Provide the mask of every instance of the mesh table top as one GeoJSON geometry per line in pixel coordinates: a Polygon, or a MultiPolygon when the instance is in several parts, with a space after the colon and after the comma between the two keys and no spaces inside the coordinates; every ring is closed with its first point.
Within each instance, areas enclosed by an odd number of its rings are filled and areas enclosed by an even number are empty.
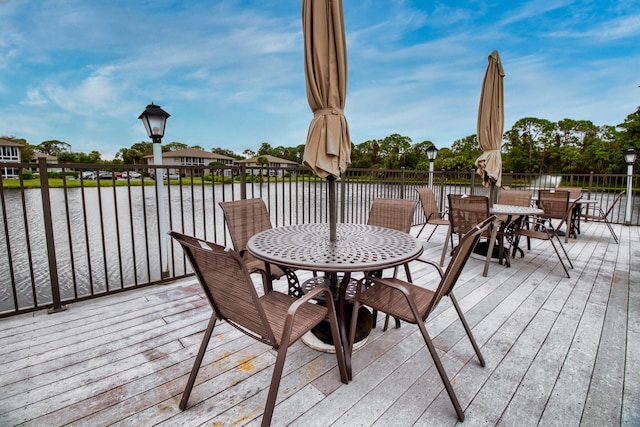
{"type": "Polygon", "coordinates": [[[267,262],[288,267],[330,272],[347,272],[376,270],[396,266],[419,257],[423,251],[421,243],[414,237],[406,233],[386,228],[361,224],[337,224],[336,234],[337,238],[335,242],[329,242],[329,225],[325,223],[299,224],[274,228],[256,234],[248,241],[247,248],[252,255],[267,262]]]}
{"type": "Polygon", "coordinates": [[[534,207],[512,205],[494,204],[490,211],[491,214],[508,215],[539,215],[544,213],[544,210],[534,207]]]}

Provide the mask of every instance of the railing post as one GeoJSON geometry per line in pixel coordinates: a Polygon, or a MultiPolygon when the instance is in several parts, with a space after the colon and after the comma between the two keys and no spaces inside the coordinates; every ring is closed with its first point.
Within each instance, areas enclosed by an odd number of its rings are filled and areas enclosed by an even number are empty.
{"type": "MultiPolygon", "coordinates": [[[[592,189],[593,180],[594,172],[592,171],[590,171],[588,189],[587,194],[587,198],[589,199],[591,195],[592,189]]],[[[587,206],[588,208],[588,205],[587,206]]]]}
{"type": "Polygon", "coordinates": [[[444,198],[445,183],[446,185],[445,171],[443,168],[441,171],[441,176],[440,195],[440,203],[439,205],[441,210],[445,210],[443,208],[444,204],[445,196],[444,198]]]}
{"type": "Polygon", "coordinates": [[[240,166],[239,175],[240,173],[240,183],[241,199],[245,199],[247,198],[246,181],[246,164],[242,163],[240,166]]]}
{"type": "Polygon", "coordinates": [[[39,167],[41,195],[43,210],[43,216],[48,258],[53,307],[47,311],[50,314],[67,310],[67,305],[62,305],[61,300],[57,267],[57,261],[56,257],[50,197],[48,181],[48,172],[46,158],[45,156],[38,158],[39,167]]]}
{"type": "Polygon", "coordinates": [[[472,169],[471,173],[470,186],[470,195],[474,195],[475,193],[475,175],[476,175],[472,169]]]}
{"type": "Polygon", "coordinates": [[[400,194],[400,199],[404,199],[405,197],[405,168],[403,165],[401,168],[401,175],[400,194]]]}

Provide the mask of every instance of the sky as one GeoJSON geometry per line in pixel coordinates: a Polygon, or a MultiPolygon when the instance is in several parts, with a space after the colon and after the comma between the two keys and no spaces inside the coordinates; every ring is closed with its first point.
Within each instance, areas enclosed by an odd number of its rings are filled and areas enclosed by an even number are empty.
{"type": "MultiPolygon", "coordinates": [[[[74,152],[100,151],[103,159],[112,159],[120,149],[149,139],[138,117],[151,101],[170,113],[163,142],[179,142],[209,150],[216,147],[242,154],[245,149],[257,151],[264,141],[275,147],[304,145],[312,114],[307,103],[304,75],[300,0],[0,0],[0,136],[24,137],[32,146],[47,140],[66,141],[74,152]]],[[[475,134],[480,92],[489,53],[498,49],[504,70],[505,132],[520,118],[533,117],[556,121],[566,118],[591,121],[597,125],[619,125],[640,106],[640,1],[496,0],[429,1],[423,0],[344,0],[344,12],[349,70],[345,114],[354,144],[398,133],[417,143],[431,140],[438,148],[449,147],[456,140],[475,134]]]]}

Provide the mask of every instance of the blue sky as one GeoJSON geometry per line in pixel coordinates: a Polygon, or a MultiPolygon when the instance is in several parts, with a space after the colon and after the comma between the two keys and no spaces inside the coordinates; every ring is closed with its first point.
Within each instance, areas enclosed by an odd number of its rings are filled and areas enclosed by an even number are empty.
{"type": "MultiPolygon", "coordinates": [[[[68,142],[73,151],[98,151],[108,160],[120,149],[148,139],[138,116],[151,101],[170,112],[164,142],[177,141],[210,149],[217,146],[239,153],[246,149],[257,150],[264,141],[275,147],[303,145],[312,115],[306,102],[301,24],[301,0],[207,0],[203,1],[145,0],[0,0],[0,134],[24,138],[33,145],[52,139],[68,142]]],[[[505,131],[522,117],[537,117],[556,121],[565,118],[590,120],[597,125],[618,125],[640,105],[640,0],[618,1],[599,0],[587,1],[550,0],[522,2],[515,0],[443,1],[345,0],[344,7],[349,69],[346,115],[354,144],[396,133],[410,137],[414,143],[429,140],[441,148],[476,132],[477,107],[488,54],[498,49],[505,72],[505,131]]]]}

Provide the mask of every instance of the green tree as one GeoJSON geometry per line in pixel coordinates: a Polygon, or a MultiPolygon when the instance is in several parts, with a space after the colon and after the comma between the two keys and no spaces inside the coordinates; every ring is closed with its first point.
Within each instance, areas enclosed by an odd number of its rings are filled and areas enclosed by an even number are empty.
{"type": "Polygon", "coordinates": [[[405,165],[405,155],[410,150],[412,141],[410,137],[400,135],[396,133],[384,138],[379,145],[380,151],[380,155],[382,158],[385,169],[398,169],[405,165]]]}
{"type": "Polygon", "coordinates": [[[525,117],[517,121],[510,130],[505,133],[505,137],[503,143],[503,152],[507,152],[503,159],[503,170],[531,173],[537,172],[541,173],[546,171],[550,149],[555,140],[553,133],[555,129],[555,124],[547,120],[529,117],[525,117]]]}
{"type": "Polygon", "coordinates": [[[236,154],[231,150],[227,149],[219,148],[212,148],[211,151],[213,153],[230,157],[237,159],[242,159],[243,157],[236,154]]]}
{"type": "Polygon", "coordinates": [[[115,158],[121,160],[125,164],[139,164],[143,162],[143,155],[138,149],[132,148],[122,148],[116,153],[115,158]]]}
{"type": "Polygon", "coordinates": [[[267,142],[262,142],[262,143],[256,154],[259,156],[270,155],[272,155],[272,146],[267,142]]]}
{"type": "Polygon", "coordinates": [[[48,140],[42,142],[36,146],[36,150],[42,153],[50,155],[55,156],[63,152],[70,152],[70,144],[62,141],[54,140],[48,140]]]}
{"type": "Polygon", "coordinates": [[[189,148],[190,147],[186,144],[179,142],[175,142],[175,141],[167,144],[163,144],[163,152],[165,152],[170,151],[170,152],[182,150],[189,148]]]}

